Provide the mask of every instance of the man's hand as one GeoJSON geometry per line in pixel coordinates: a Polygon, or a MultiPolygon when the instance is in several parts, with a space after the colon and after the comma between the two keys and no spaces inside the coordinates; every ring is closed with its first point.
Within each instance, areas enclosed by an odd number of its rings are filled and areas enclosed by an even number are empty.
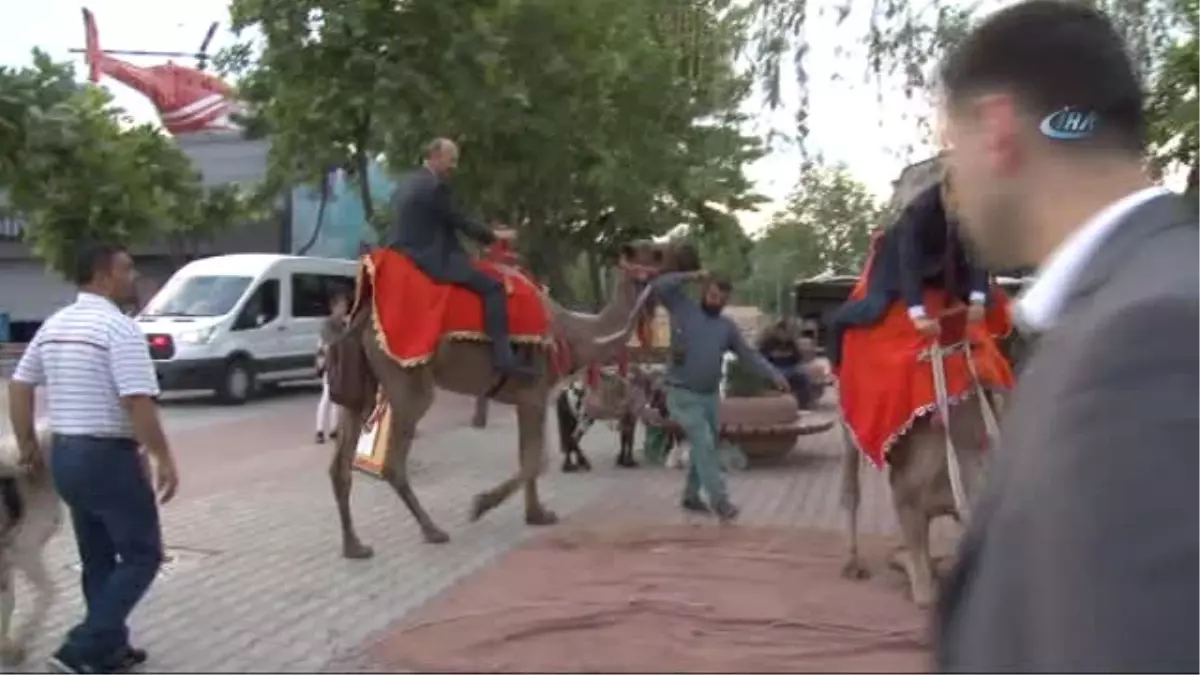
{"type": "Polygon", "coordinates": [[[777,374],[773,379],[773,386],[780,392],[786,394],[791,393],[791,386],[787,379],[783,376],[777,374]]]}
{"type": "Polygon", "coordinates": [[[937,321],[928,317],[918,317],[913,319],[914,327],[923,335],[932,337],[938,335],[940,331],[940,326],[937,321]]]}
{"type": "Polygon", "coordinates": [[[492,232],[498,241],[509,242],[515,241],[517,234],[515,229],[504,227],[499,227],[492,232]]]}
{"type": "Polygon", "coordinates": [[[976,303],[972,302],[969,306],[967,314],[968,323],[974,325],[984,321],[986,314],[986,307],[981,303],[976,303]]]}
{"type": "Polygon", "coordinates": [[[173,498],[178,488],[178,476],[173,457],[168,454],[154,459],[155,471],[154,480],[156,492],[158,493],[160,503],[165,504],[173,498]]]}
{"type": "Polygon", "coordinates": [[[31,440],[27,442],[19,442],[19,453],[18,466],[29,475],[34,476],[39,475],[46,469],[44,456],[42,450],[36,440],[31,440]]]}

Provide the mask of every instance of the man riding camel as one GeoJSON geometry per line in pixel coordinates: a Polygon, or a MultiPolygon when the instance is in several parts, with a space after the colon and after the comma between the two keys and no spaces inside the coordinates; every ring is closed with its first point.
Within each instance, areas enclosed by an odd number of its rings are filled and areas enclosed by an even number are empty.
{"type": "Polygon", "coordinates": [[[847,329],[872,325],[881,320],[894,301],[904,301],[909,316],[917,330],[926,335],[936,335],[939,324],[924,305],[924,290],[930,287],[945,291],[948,296],[968,304],[968,321],[975,324],[983,320],[988,299],[989,276],[987,270],[972,261],[947,202],[953,202],[948,179],[944,178],[916,196],[903,210],[894,226],[881,234],[875,241],[875,250],[867,276],[865,296],[860,299],[850,299],[834,312],[830,320],[830,343],[827,347],[831,362],[836,369],[841,363],[843,337],[847,329]]]}
{"type": "Polygon", "coordinates": [[[484,245],[515,239],[515,231],[506,228],[490,229],[466,214],[453,202],[447,181],[457,167],[459,151],[457,145],[449,139],[437,138],[427,145],[423,165],[402,178],[391,199],[394,219],[386,242],[387,246],[403,254],[433,281],[463,287],[480,296],[483,304],[484,329],[492,344],[493,366],[502,375],[531,378],[535,375],[531,370],[519,364],[510,341],[505,291],[503,284],[473,266],[456,234],[460,233],[484,245]]]}

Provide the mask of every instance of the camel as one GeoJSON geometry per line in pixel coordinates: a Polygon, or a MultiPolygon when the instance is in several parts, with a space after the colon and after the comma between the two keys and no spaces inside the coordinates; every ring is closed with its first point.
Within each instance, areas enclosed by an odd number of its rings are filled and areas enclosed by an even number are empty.
{"type": "MultiPolygon", "coordinates": [[[[909,579],[911,597],[916,605],[923,608],[930,606],[935,598],[934,566],[930,548],[930,527],[934,518],[947,515],[962,523],[965,515],[956,505],[946,453],[945,433],[935,415],[926,415],[917,419],[907,433],[893,446],[888,455],[888,479],[894,507],[904,543],[904,553],[899,562],[909,579]]],[[[951,433],[962,477],[963,495],[968,504],[977,495],[984,482],[986,463],[981,441],[988,433],[979,399],[973,396],[952,407],[949,416],[951,433]]],[[[861,500],[860,474],[861,452],[847,427],[843,424],[843,444],[841,502],[847,513],[848,552],[843,574],[851,579],[864,579],[869,575],[858,556],[858,512],[861,500]]],[[[985,398],[996,410],[1001,402],[998,392],[988,391],[985,398]]]]}
{"type": "MultiPolygon", "coordinates": [[[[614,296],[598,315],[569,312],[543,294],[556,340],[567,347],[570,364],[566,373],[553,372],[545,348],[524,348],[540,375],[535,381],[506,380],[496,392],[497,379],[492,368],[490,345],[480,342],[444,340],[430,363],[405,369],[388,357],[378,344],[371,320],[371,303],[366,303],[352,316],[346,333],[337,344],[343,349],[361,349],[367,366],[378,382],[392,412],[389,449],[381,473],[413,515],[426,542],[434,544],[449,542],[449,535],[437,525],[421,505],[407,478],[407,460],[418,423],[432,405],[436,388],[474,397],[490,394],[494,401],[516,407],[518,427],[518,470],[498,485],[474,497],[471,512],[472,522],[503,503],[518,488],[524,488],[526,524],[536,527],[557,523],[557,516],[539,499],[537,481],[543,469],[545,421],[551,395],[566,375],[574,375],[584,364],[607,361],[624,348],[635,327],[635,316],[649,306],[647,283],[656,272],[697,269],[696,251],[690,245],[663,245],[643,241],[622,247],[620,278],[614,296]]],[[[351,471],[357,442],[372,402],[365,401],[356,409],[346,409],[340,417],[337,444],[329,473],[340,520],[344,558],[369,559],[374,551],[358,538],[350,513],[351,471]]]]}

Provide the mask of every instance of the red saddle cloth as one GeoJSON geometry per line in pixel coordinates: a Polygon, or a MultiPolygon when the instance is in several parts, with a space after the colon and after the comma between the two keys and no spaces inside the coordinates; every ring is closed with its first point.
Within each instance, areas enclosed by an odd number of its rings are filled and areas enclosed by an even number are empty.
{"type": "MultiPolygon", "coordinates": [[[[931,362],[920,358],[922,352],[932,345],[934,339],[921,335],[913,325],[904,302],[894,302],[880,321],[873,325],[848,329],[844,335],[842,364],[838,376],[840,401],[846,423],[863,453],[878,467],[883,467],[888,452],[917,419],[936,410],[936,398],[931,362]]],[[[964,314],[943,317],[941,342],[945,345],[967,338],[971,339],[973,359],[982,384],[989,388],[1010,389],[1014,381],[1011,366],[997,345],[1012,329],[1009,299],[1001,289],[993,288],[985,322],[967,327],[964,314]]],[[[945,359],[948,397],[954,404],[973,394],[974,387],[964,352],[958,351],[945,359]]],[[[923,299],[929,316],[940,316],[946,305],[946,293],[928,288],[923,299]]],[[[867,265],[850,295],[851,300],[864,298],[871,261],[867,265]]]]}
{"type": "MultiPolygon", "coordinates": [[[[404,255],[389,248],[378,248],[360,258],[354,308],[369,298],[373,303],[375,326],[387,353],[402,366],[410,367],[429,362],[442,339],[487,341],[483,323],[482,301],[478,295],[462,287],[434,282],[404,255]]],[[[515,343],[546,344],[549,334],[549,316],[536,283],[526,274],[508,265],[509,260],[501,249],[490,252],[505,262],[500,265],[490,260],[475,260],[476,268],[505,284],[511,338],[515,343]]]]}

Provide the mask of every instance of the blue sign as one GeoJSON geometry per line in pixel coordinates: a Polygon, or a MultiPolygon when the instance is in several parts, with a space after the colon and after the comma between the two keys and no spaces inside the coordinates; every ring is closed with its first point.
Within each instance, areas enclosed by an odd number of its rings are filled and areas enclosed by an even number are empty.
{"type": "Polygon", "coordinates": [[[1086,138],[1094,134],[1098,118],[1095,112],[1078,110],[1065,107],[1045,117],[1040,124],[1039,129],[1043,135],[1055,140],[1077,140],[1086,138]]]}

